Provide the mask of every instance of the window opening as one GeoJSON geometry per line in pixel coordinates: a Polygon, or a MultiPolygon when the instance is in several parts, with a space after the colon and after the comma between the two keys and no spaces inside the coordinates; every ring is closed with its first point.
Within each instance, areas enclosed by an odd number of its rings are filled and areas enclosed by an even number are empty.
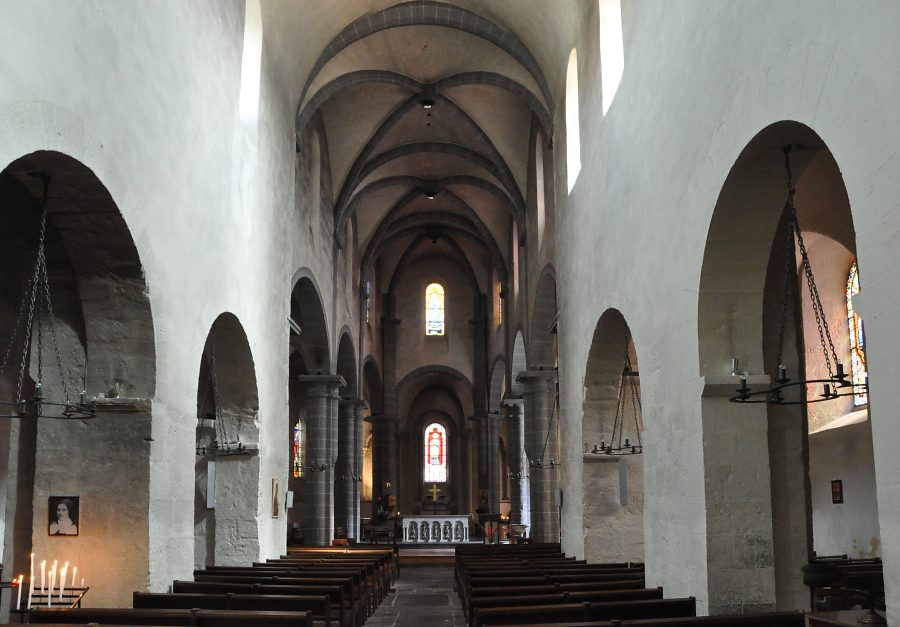
{"type": "Polygon", "coordinates": [[[299,478],[303,477],[303,426],[302,421],[298,420],[293,429],[293,478],[299,478]]]}
{"type": "Polygon", "coordinates": [[[854,386],[854,406],[861,406],[867,404],[867,390],[863,387],[867,382],[867,369],[865,353],[865,339],[862,321],[855,311],[853,304],[853,297],[860,292],[858,267],[855,261],[851,266],[848,276],[846,291],[847,310],[850,344],[852,382],[854,386]]]}
{"type": "Polygon", "coordinates": [[[425,295],[426,311],[426,335],[431,336],[442,336],[445,334],[444,315],[444,289],[439,283],[433,283],[427,286],[425,295]]]}
{"type": "Polygon", "coordinates": [[[578,72],[577,51],[573,48],[571,52],[568,64],[566,81],[565,112],[566,131],[568,192],[572,191],[581,169],[580,152],[580,130],[578,94],[578,72]]]}
{"type": "Polygon", "coordinates": [[[447,481],[447,445],[445,428],[440,423],[432,423],[425,429],[424,446],[424,483],[438,483],[447,481]]]}

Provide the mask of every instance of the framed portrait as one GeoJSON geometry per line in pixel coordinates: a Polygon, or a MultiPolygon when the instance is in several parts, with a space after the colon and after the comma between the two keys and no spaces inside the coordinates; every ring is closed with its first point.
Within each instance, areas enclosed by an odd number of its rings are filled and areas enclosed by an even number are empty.
{"type": "Polygon", "coordinates": [[[276,478],[272,478],[272,517],[277,518],[280,514],[281,507],[280,486],[280,481],[276,478]]]}
{"type": "Polygon", "coordinates": [[[831,482],[832,496],[832,504],[841,504],[844,502],[843,493],[843,489],[842,480],[834,480],[831,482]]]}
{"type": "Polygon", "coordinates": [[[79,535],[79,502],[80,500],[78,496],[50,496],[48,499],[48,536],[66,536],[73,537],[79,535]]]}

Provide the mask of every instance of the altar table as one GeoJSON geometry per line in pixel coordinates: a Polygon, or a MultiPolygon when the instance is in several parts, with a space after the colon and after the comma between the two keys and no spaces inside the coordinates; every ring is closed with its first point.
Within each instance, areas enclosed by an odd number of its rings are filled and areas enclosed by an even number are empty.
{"type": "Polygon", "coordinates": [[[402,521],[403,533],[403,542],[410,543],[446,543],[469,542],[469,516],[436,514],[438,515],[416,515],[404,516],[402,521]]]}

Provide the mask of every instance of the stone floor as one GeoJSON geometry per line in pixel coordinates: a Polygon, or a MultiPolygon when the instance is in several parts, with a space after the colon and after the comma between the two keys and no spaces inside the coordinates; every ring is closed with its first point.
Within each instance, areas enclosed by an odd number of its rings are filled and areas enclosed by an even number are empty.
{"type": "Polygon", "coordinates": [[[461,607],[458,595],[453,591],[453,565],[439,566],[410,566],[403,568],[392,592],[388,594],[376,611],[365,623],[366,627],[429,627],[435,625],[449,625],[463,627],[466,623],[461,607]]]}

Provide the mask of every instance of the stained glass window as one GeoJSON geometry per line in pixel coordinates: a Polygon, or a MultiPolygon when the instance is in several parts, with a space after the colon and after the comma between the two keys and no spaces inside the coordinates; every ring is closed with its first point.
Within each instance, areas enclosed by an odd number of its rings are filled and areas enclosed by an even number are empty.
{"type": "Polygon", "coordinates": [[[445,332],[444,325],[444,289],[439,283],[433,283],[427,286],[425,295],[426,313],[426,335],[433,336],[443,336],[445,332]]]}
{"type": "Polygon", "coordinates": [[[303,422],[298,420],[293,429],[293,477],[298,478],[303,477],[303,422]]]}
{"type": "Polygon", "coordinates": [[[371,281],[366,279],[365,286],[365,305],[366,321],[368,324],[370,320],[371,302],[371,281]]]}
{"type": "Polygon", "coordinates": [[[848,277],[846,291],[847,310],[849,330],[851,359],[851,376],[854,387],[854,406],[859,406],[867,404],[867,394],[865,389],[860,387],[867,383],[867,371],[865,353],[865,339],[862,321],[855,311],[853,305],[853,298],[860,290],[857,264],[853,262],[848,277]]]}
{"type": "Polygon", "coordinates": [[[428,483],[447,482],[447,450],[446,431],[444,427],[437,423],[432,423],[425,429],[424,442],[424,482],[428,483]]]}

